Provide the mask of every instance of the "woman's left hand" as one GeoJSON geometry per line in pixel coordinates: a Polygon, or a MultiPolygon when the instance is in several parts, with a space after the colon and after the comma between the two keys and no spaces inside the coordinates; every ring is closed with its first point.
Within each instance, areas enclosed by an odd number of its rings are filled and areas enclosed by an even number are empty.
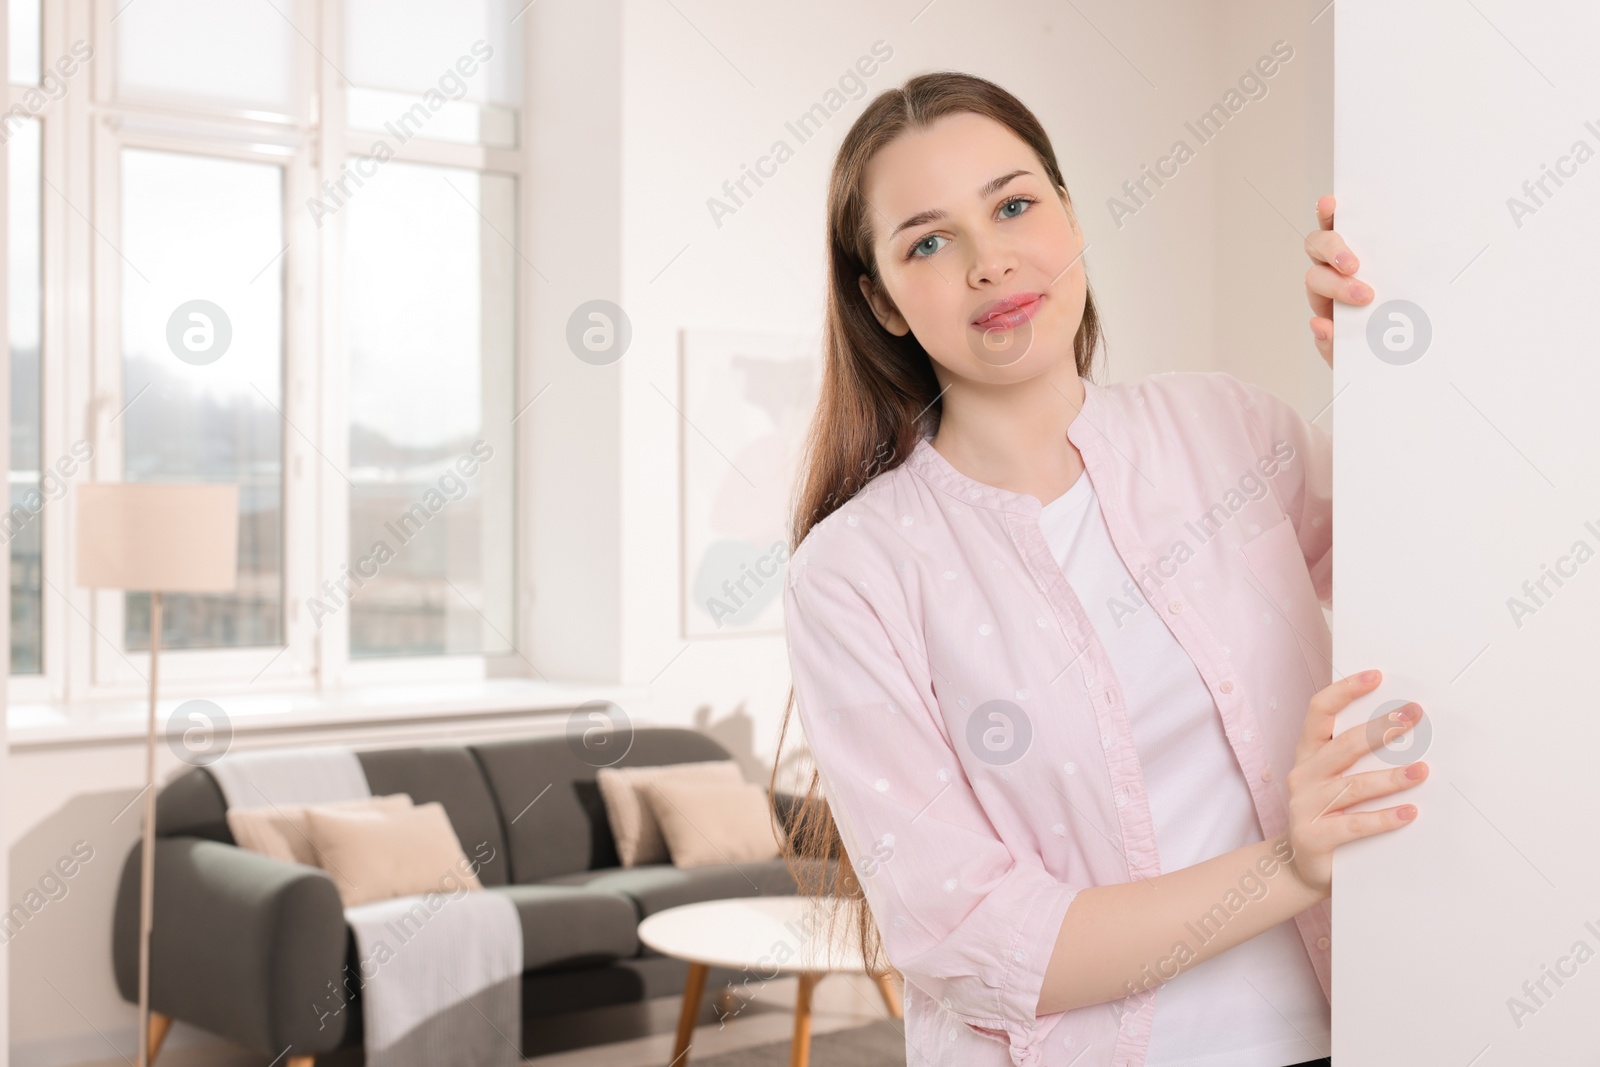
{"type": "Polygon", "coordinates": [[[1373,297],[1373,289],[1352,277],[1360,264],[1340,235],[1332,229],[1335,201],[1333,195],[1325,195],[1317,201],[1318,228],[1306,236],[1305,248],[1314,265],[1307,271],[1305,282],[1308,300],[1314,313],[1310,325],[1319,354],[1332,367],[1333,301],[1337,299],[1348,304],[1367,304],[1373,297]]]}

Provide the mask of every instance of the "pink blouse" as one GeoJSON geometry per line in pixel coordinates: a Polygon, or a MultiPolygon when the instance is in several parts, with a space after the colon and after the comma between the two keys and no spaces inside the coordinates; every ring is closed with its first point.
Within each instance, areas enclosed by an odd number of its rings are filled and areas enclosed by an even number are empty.
{"type": "MultiPolygon", "coordinates": [[[[905,975],[908,1063],[929,1064],[1141,1067],[1163,978],[1173,977],[1197,948],[1284,871],[1274,866],[1192,919],[1186,937],[1124,999],[1036,1016],[1043,977],[1068,906],[1080,888],[1160,875],[1152,817],[1120,686],[1103,647],[1040,531],[1038,498],[982,484],[960,473],[923,439],[904,463],[873,478],[855,497],[814,527],[793,553],[786,577],[785,617],[798,712],[827,797],[892,963],[905,975]]],[[[1285,781],[1312,693],[1331,682],[1330,635],[1321,604],[1332,600],[1331,438],[1276,395],[1224,372],[1175,372],[1104,387],[1084,379],[1085,401],[1066,434],[1081,454],[1118,554],[1202,675],[1250,788],[1265,840],[1288,828],[1285,781]]],[[[1330,901],[1294,917],[1321,986],[1330,999],[1330,901]]]]}

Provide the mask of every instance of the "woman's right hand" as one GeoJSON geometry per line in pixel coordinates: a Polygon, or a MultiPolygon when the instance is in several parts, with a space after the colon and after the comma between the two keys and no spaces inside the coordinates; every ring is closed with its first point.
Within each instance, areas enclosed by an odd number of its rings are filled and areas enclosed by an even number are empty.
{"type": "Polygon", "coordinates": [[[1382,748],[1399,731],[1412,729],[1421,716],[1421,708],[1414,701],[1393,712],[1381,730],[1364,721],[1333,737],[1335,716],[1353,700],[1372,691],[1381,681],[1381,672],[1374,670],[1341,678],[1314,694],[1309,705],[1293,768],[1286,777],[1290,816],[1287,837],[1293,853],[1288,865],[1310,889],[1324,896],[1331,894],[1332,852],[1339,844],[1403,827],[1416,816],[1416,806],[1408,804],[1368,811],[1346,812],[1344,807],[1417,785],[1426,779],[1428,766],[1422,762],[1348,775],[1342,773],[1364,753],[1382,748]]]}

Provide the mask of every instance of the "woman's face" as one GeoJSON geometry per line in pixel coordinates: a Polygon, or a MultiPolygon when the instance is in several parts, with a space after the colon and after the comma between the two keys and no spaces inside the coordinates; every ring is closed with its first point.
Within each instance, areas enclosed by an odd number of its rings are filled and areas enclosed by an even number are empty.
{"type": "Polygon", "coordinates": [[[883,328],[898,336],[911,332],[945,374],[999,385],[1029,378],[1072,356],[1072,342],[1081,321],[1087,284],[1081,260],[1082,236],[1064,189],[1054,189],[1030,147],[1002,124],[976,113],[960,112],[942,117],[926,130],[905,133],[880,150],[868,165],[865,192],[881,289],[876,291],[864,274],[859,282],[883,328]]]}

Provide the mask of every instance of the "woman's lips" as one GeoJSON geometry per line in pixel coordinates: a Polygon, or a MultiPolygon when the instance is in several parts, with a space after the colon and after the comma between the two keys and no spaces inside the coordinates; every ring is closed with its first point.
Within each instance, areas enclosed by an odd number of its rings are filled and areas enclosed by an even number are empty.
{"type": "Polygon", "coordinates": [[[981,332],[986,333],[996,330],[1009,330],[1020,326],[1034,317],[1042,302],[1043,294],[1036,294],[1031,300],[1012,309],[985,318],[980,316],[979,320],[972,324],[973,328],[981,332]]]}

